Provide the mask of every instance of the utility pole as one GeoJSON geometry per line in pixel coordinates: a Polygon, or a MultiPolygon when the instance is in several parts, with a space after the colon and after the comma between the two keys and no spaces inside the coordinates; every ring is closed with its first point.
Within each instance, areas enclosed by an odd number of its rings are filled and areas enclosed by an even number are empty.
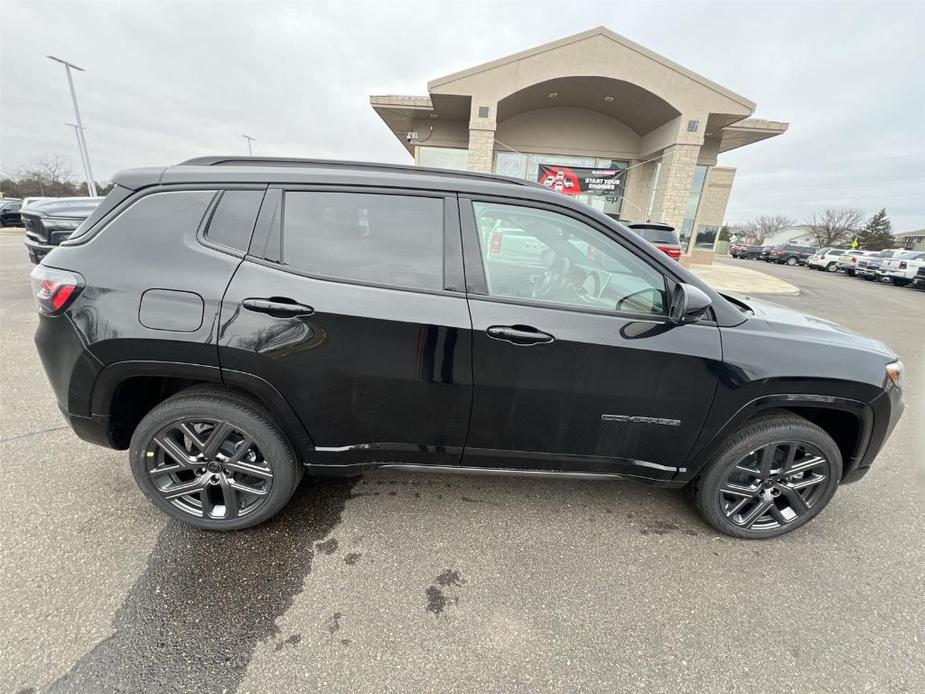
{"type": "MultiPolygon", "coordinates": [[[[87,162],[83,155],[84,153],[81,144],[80,128],[77,124],[69,123],[64,124],[73,128],[76,136],[79,152],[80,150],[82,167],[84,172],[85,179],[88,183],[92,178],[89,171],[87,162]]],[[[93,195],[89,188],[89,183],[88,184],[88,195],[93,195]]]]}
{"type": "Polygon", "coordinates": [[[251,142],[256,141],[256,139],[246,134],[241,136],[247,141],[248,151],[248,155],[252,157],[252,146],[251,142]]]}
{"type": "Polygon", "coordinates": [[[82,121],[80,114],[71,72],[72,68],[79,71],[84,72],[85,70],[64,60],[48,54],[46,57],[65,66],[69,87],[75,114],[76,124],[75,130],[87,179],[87,187],[90,195],[96,198],[97,194],[96,187],[92,172],[82,121]]]}

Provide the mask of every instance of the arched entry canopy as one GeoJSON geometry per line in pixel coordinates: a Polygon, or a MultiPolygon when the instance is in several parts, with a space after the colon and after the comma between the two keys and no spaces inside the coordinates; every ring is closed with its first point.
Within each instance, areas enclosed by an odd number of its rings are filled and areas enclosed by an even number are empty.
{"type": "Polygon", "coordinates": [[[661,97],[631,82],[604,76],[571,76],[551,79],[528,86],[502,98],[497,104],[497,120],[499,124],[513,117],[528,111],[551,108],[579,108],[596,112],[623,124],[641,137],[681,115],[681,112],[661,97]]]}

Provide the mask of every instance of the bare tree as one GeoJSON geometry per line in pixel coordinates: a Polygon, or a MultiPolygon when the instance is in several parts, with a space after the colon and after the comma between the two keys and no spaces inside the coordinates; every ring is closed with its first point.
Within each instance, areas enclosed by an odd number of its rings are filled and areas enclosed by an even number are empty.
{"type": "Polygon", "coordinates": [[[849,241],[860,229],[863,219],[863,214],[859,209],[844,207],[829,207],[813,214],[807,221],[819,247],[829,247],[849,241]]]}
{"type": "Polygon", "coordinates": [[[37,190],[39,195],[46,196],[62,196],[73,195],[74,186],[71,182],[73,172],[61,155],[46,155],[27,166],[18,170],[15,178],[21,185],[37,190]]]}
{"type": "Polygon", "coordinates": [[[754,238],[757,244],[763,244],[766,236],[770,235],[776,232],[794,225],[793,219],[783,215],[762,215],[748,222],[743,226],[749,236],[754,238]]]}

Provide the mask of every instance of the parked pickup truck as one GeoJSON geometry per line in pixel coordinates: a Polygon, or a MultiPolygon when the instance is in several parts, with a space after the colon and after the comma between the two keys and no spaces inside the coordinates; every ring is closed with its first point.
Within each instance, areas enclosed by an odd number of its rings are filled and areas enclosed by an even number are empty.
{"type": "Polygon", "coordinates": [[[881,265],[880,273],[883,277],[888,277],[895,286],[906,286],[912,283],[917,277],[917,273],[921,267],[925,267],[925,252],[903,251],[891,258],[883,261],[881,265]]]}
{"type": "Polygon", "coordinates": [[[872,254],[870,252],[854,249],[847,251],[837,259],[837,269],[842,271],[849,276],[854,276],[855,272],[856,264],[860,258],[872,254]]]}
{"type": "Polygon", "coordinates": [[[858,258],[855,270],[855,275],[869,281],[880,280],[879,271],[883,262],[887,259],[891,258],[902,251],[895,249],[887,249],[870,256],[858,258]]]}

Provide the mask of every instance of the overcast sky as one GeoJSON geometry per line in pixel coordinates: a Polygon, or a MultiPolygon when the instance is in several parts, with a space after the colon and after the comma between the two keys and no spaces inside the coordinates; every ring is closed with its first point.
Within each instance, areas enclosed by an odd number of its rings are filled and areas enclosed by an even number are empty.
{"type": "Polygon", "coordinates": [[[852,205],[870,213],[886,205],[897,232],[925,226],[925,3],[641,2],[545,1],[369,2],[56,2],[0,0],[0,169],[8,174],[44,155],[63,154],[76,174],[80,169],[73,131],[63,124],[73,120],[63,67],[44,58],[55,53],[86,69],[75,78],[95,176],[104,180],[123,167],[171,164],[199,154],[246,154],[243,132],[256,137],[255,154],[410,162],[410,157],[368,104],[369,94],[425,94],[428,80],[601,24],[757,102],[756,116],[792,123],[787,134],[722,156],[719,163],[739,167],[726,221],[743,221],[759,214],[786,214],[800,220],[824,205],[852,205]]]}

